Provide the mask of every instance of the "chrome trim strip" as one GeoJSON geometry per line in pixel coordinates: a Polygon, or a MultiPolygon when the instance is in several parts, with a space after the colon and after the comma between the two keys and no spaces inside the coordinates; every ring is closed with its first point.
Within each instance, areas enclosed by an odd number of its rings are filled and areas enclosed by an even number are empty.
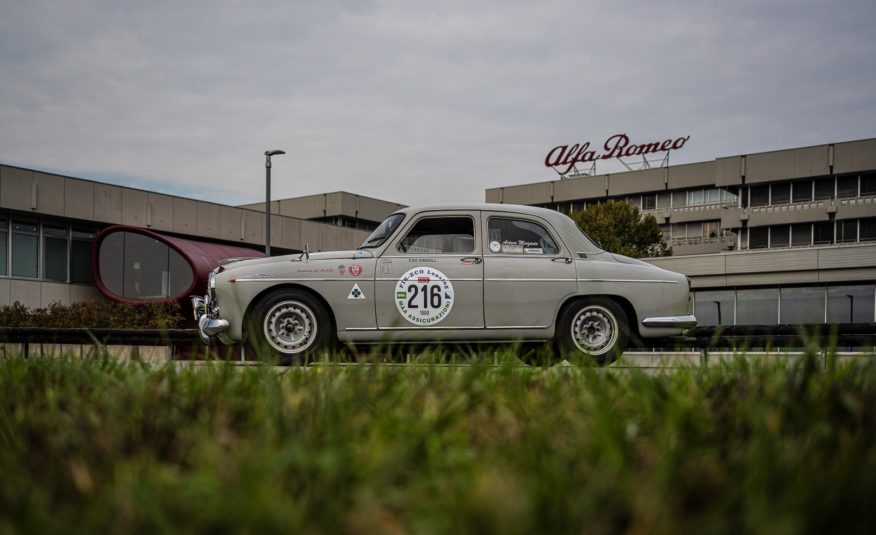
{"type": "Polygon", "coordinates": [[[373,328],[369,327],[365,328],[355,327],[345,328],[344,331],[367,331],[390,330],[474,330],[508,330],[531,329],[545,329],[550,326],[503,326],[481,327],[413,327],[393,327],[373,328]]]}
{"type": "MultiPolygon", "coordinates": [[[[480,278],[464,278],[448,277],[448,280],[452,282],[480,282],[483,280],[480,278]]],[[[381,277],[374,279],[377,281],[388,281],[397,282],[399,281],[399,277],[381,277]]],[[[351,278],[346,280],[352,280],[351,278]]]]}
{"type": "Polygon", "coordinates": [[[668,280],[657,280],[635,279],[597,279],[577,279],[578,282],[611,282],[634,283],[661,283],[678,284],[680,281],[668,280]]]}
{"type": "Polygon", "coordinates": [[[642,325],[646,327],[690,328],[696,326],[697,321],[694,315],[685,315],[683,316],[655,317],[646,318],[642,320],[642,325]]]}
{"type": "Polygon", "coordinates": [[[487,278],[484,280],[491,282],[576,282],[577,280],[573,278],[556,279],[546,278],[487,278]]]}
{"type": "Polygon", "coordinates": [[[234,282],[268,282],[266,283],[280,282],[316,281],[332,281],[347,282],[361,280],[370,281],[371,279],[366,277],[364,278],[356,278],[350,277],[342,278],[340,276],[332,278],[309,278],[305,277],[295,278],[236,278],[234,282]]]}

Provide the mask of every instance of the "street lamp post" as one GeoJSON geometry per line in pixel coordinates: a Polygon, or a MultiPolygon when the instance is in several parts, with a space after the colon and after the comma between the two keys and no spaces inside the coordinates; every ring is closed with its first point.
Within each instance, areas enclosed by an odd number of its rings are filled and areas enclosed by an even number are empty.
{"type": "Polygon", "coordinates": [[[282,155],[286,153],[282,150],[269,150],[264,153],[266,157],[265,165],[266,171],[266,192],[265,215],[265,257],[271,257],[271,188],[271,157],[277,155],[282,155]]]}

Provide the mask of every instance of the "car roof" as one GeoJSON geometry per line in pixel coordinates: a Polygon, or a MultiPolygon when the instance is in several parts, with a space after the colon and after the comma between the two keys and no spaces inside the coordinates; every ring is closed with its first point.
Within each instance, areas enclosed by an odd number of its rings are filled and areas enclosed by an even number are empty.
{"type": "Polygon", "coordinates": [[[412,206],[397,211],[397,213],[403,213],[407,214],[424,212],[429,211],[459,211],[469,210],[505,212],[537,216],[548,219],[554,219],[561,215],[556,211],[544,208],[523,205],[490,203],[458,203],[454,204],[443,204],[412,206]]]}

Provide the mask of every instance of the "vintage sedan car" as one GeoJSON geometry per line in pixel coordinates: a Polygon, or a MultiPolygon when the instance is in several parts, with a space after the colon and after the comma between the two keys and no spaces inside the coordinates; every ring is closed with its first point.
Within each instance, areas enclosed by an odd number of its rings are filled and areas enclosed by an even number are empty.
{"type": "Polygon", "coordinates": [[[207,296],[192,298],[202,339],[209,344],[215,339],[227,344],[244,342],[251,348],[266,348],[286,363],[307,360],[338,342],[349,344],[455,342],[554,341],[558,357],[582,356],[600,363],[610,362],[632,339],[677,335],[697,322],[690,312],[690,287],[687,277],[634,259],[600,250],[568,216],[545,208],[499,204],[409,207],[392,214],[354,251],[307,253],[235,262],[221,266],[210,275],[207,296]]]}

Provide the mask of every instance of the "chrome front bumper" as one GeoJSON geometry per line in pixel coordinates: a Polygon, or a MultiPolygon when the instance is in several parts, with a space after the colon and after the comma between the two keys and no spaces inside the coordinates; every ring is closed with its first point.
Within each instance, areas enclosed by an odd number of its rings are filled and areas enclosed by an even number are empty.
{"type": "Polygon", "coordinates": [[[652,317],[646,318],[642,320],[642,325],[646,327],[663,328],[674,328],[685,329],[694,327],[698,323],[694,315],[684,315],[682,316],[652,317]]]}
{"type": "Polygon", "coordinates": [[[210,345],[214,342],[215,338],[225,332],[229,327],[229,322],[225,319],[215,317],[215,311],[211,305],[208,297],[192,296],[190,298],[192,303],[194,316],[198,323],[199,336],[205,344],[210,345]]]}

